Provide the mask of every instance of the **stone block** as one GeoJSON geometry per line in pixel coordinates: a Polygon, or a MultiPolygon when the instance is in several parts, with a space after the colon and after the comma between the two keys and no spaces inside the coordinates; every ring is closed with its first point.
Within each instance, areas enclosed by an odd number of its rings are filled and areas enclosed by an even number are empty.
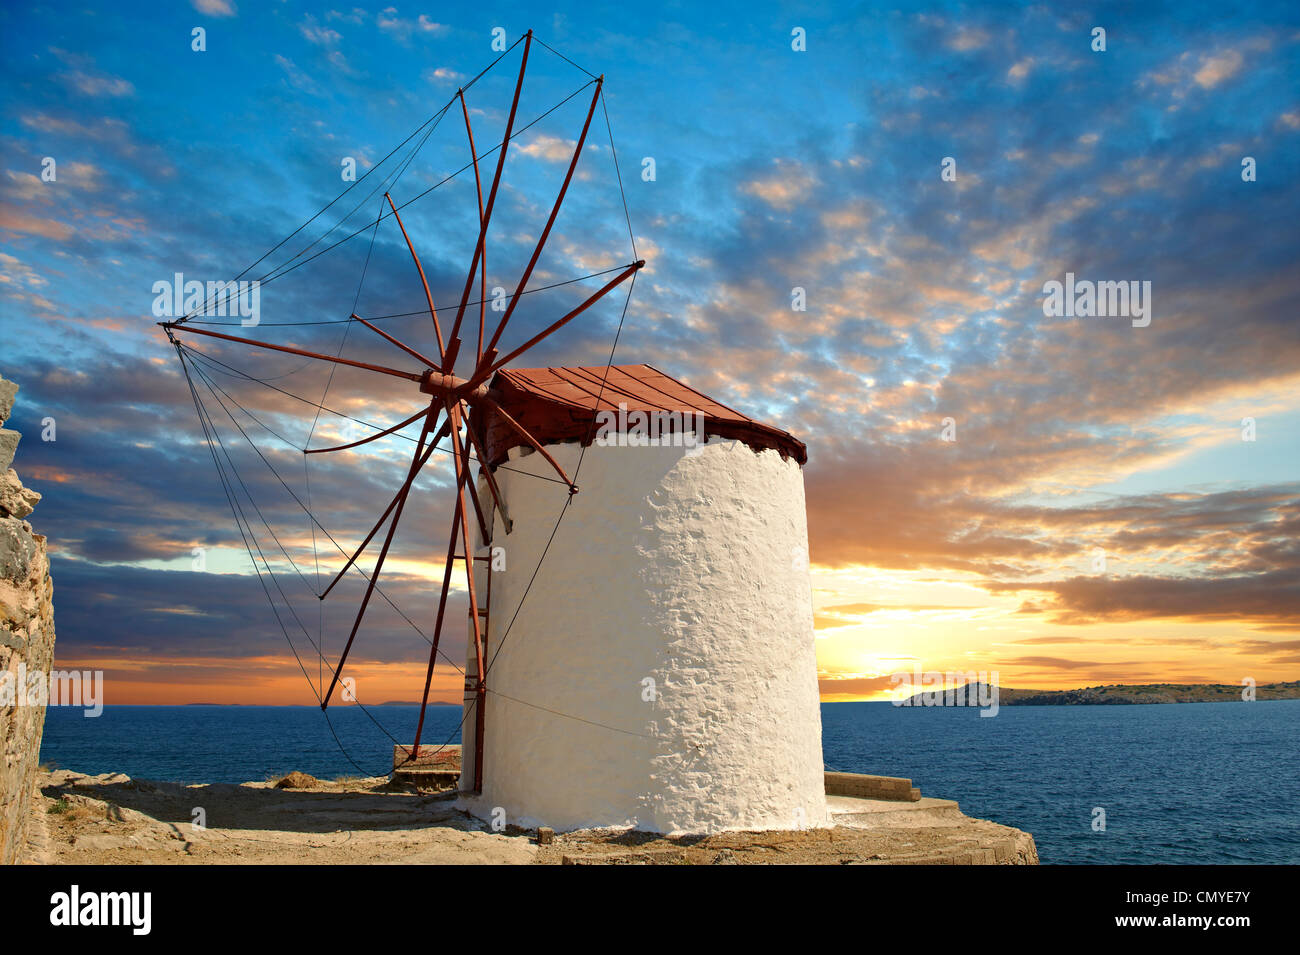
{"type": "Polygon", "coordinates": [[[0,425],[9,419],[17,392],[19,387],[16,383],[0,377],[0,425]]]}
{"type": "Polygon", "coordinates": [[[20,433],[12,430],[0,429],[0,472],[9,469],[13,461],[19,441],[21,437],[20,433]]]}

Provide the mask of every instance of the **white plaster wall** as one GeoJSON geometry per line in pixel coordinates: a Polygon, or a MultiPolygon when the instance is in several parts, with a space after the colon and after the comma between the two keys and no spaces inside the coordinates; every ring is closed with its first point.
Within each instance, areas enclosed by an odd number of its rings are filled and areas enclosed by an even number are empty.
{"type": "MultiPolygon", "coordinates": [[[[590,446],[576,481],[580,485],[509,635],[501,640],[568,495],[565,486],[499,468],[496,475],[515,526],[506,536],[498,515],[493,544],[506,547],[507,571],[493,574],[488,658],[502,648],[488,676],[483,793],[464,797],[464,807],[487,819],[500,806],[508,823],[559,829],[625,826],[664,833],[811,827],[827,825],[802,470],[772,450],[757,453],[740,442],[721,440],[699,448],[590,446]],[[643,679],[654,679],[658,700],[643,701],[643,679]]],[[[508,467],[537,474],[553,474],[539,454],[514,457],[508,467]]],[[[547,448],[573,475],[580,449],[575,443],[547,448]]],[[[472,717],[466,721],[466,756],[472,753],[472,717]]]]}

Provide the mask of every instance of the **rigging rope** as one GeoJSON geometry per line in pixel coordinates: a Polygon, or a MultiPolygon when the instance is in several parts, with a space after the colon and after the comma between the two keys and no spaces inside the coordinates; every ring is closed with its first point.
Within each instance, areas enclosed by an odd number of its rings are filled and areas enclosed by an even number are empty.
{"type": "MultiPolygon", "coordinates": [[[[265,556],[239,501],[232,484],[226,474],[226,470],[215,452],[219,446],[232,473],[239,482],[250,502],[261,518],[261,512],[238,471],[206,407],[194,386],[183,354],[180,354],[182,367],[185,372],[188,385],[195,403],[210,451],[229,504],[235,517],[237,525],[255,571],[266,595],[281,630],[309,686],[319,702],[321,699],[319,691],[311,682],[311,678],[291,637],[278,608],[263,577],[262,569],[257,566],[259,557],[267,577],[270,577],[286,606],[310,644],[316,646],[308,631],[299,618],[291,602],[280,586],[275,574],[265,556]],[[257,557],[252,553],[255,548],[257,552],[257,557]]],[[[398,741],[354,694],[351,702],[358,706],[371,722],[393,742],[400,745],[398,741]]],[[[330,730],[344,755],[360,771],[365,772],[352,758],[335,733],[331,723],[330,730]]],[[[195,365],[194,370],[205,383],[211,384],[195,365]]],[[[268,532],[275,538],[274,531],[267,525],[268,532]]],[[[455,668],[455,662],[447,658],[449,663],[455,668]]],[[[331,665],[330,670],[332,676],[335,671],[331,665]]],[[[229,413],[222,402],[223,409],[229,413]]],[[[262,522],[266,524],[264,517],[262,522]]]]}
{"type": "MultiPolygon", "coordinates": [[[[308,500],[305,505],[253,441],[222,399],[222,395],[251,420],[286,445],[305,452],[306,446],[299,448],[260,419],[214,382],[201,365],[206,365],[211,372],[241,377],[312,406],[316,412],[306,440],[309,446],[323,411],[380,431],[377,426],[326,407],[325,402],[333,382],[336,366],[332,366],[320,402],[314,402],[270,384],[274,380],[294,374],[306,365],[284,375],[263,379],[249,375],[177,340],[169,330],[168,335],[177,352],[215,466],[224,492],[253,567],[279,626],[310,688],[322,707],[329,730],[341,752],[359,772],[366,772],[353,758],[341,741],[325,708],[318,687],[314,685],[263,575],[263,568],[299,628],[318,654],[318,682],[323,685],[324,668],[329,667],[332,676],[336,671],[324,658],[323,603],[319,604],[318,641],[312,638],[277,579],[238,497],[225,466],[243,490],[259,519],[310,593],[319,597],[320,577],[320,561],[316,532],[317,528],[346,557],[346,552],[311,511],[310,471],[304,456],[304,478],[308,500]],[[191,368],[203,382],[237,430],[309,519],[316,579],[314,589],[270,525],[239,472],[191,376],[191,368]],[[217,453],[218,447],[226,461],[224,466],[217,453]]],[[[306,258],[302,257],[350,219],[379,189],[395,185],[435,130],[450,107],[462,92],[458,91],[448,102],[362,176],[291,233],[238,274],[237,281],[277,251],[348,194],[428,127],[423,137],[388,175],[363,199],[331,227],[297,253],[265,274],[258,284],[268,284],[349,241],[367,230],[371,230],[371,240],[354,299],[353,310],[355,314],[368,269],[379,224],[386,218],[422,199],[476,164],[473,160],[401,205],[394,207],[391,213],[384,213],[382,203],[379,215],[360,229],[306,258]]],[[[485,675],[491,670],[519,614],[573,499],[570,494],[562,508],[531,577],[487,667],[485,675]]],[[[512,134],[510,140],[518,137],[568,102],[597,80],[595,76],[539,39],[542,46],[588,76],[591,80],[512,134]]],[[[484,688],[496,696],[562,717],[628,735],[646,738],[654,737],[569,714],[514,697],[489,688],[484,688]]],[[[637,251],[626,196],[615,150],[608,110],[602,89],[601,102],[605,117],[611,152],[633,253],[633,259],[637,261],[637,251]]],[[[636,279],[635,272],[631,278],[597,398],[597,408],[603,394],[626,317],[636,279]]],[[[541,287],[518,291],[509,298],[560,287],[622,270],[627,267],[618,267],[541,287]]],[[[341,324],[345,326],[336,357],[342,355],[354,319],[350,318],[341,320],[269,323],[273,325],[308,325],[341,324]]],[[[374,590],[428,643],[432,642],[380,587],[374,580],[374,590]]],[[[463,87],[462,91],[472,86],[522,41],[522,36],[463,87]]],[[[375,725],[394,743],[399,742],[354,695],[353,701],[375,725]]],[[[593,417],[574,472],[574,482],[580,471],[595,423],[593,417]]],[[[213,299],[210,295],[202,306],[177,321],[177,326],[188,322],[198,314],[206,314],[213,299]]],[[[456,735],[462,733],[469,711],[464,710],[459,724],[435,752],[444,749],[456,735]]],[[[539,477],[562,484],[566,482],[501,465],[503,469],[534,477],[539,477]]],[[[439,653],[454,669],[463,674],[464,670],[439,647],[439,653]]],[[[375,317],[375,320],[410,316],[423,312],[409,312],[375,317]]],[[[465,563],[472,573],[472,563],[469,558],[469,542],[465,541],[465,563]]],[[[504,146],[504,142],[495,146],[477,159],[484,159],[504,146]]],[[[195,322],[204,325],[233,325],[233,322],[195,322]]],[[[353,562],[352,567],[368,581],[372,579],[353,562]]],[[[483,467],[485,463],[470,455],[466,448],[466,457],[483,467]]],[[[401,437],[414,442],[410,436],[396,432],[401,437]]],[[[481,300],[472,304],[484,304],[481,300]]]]}
{"type": "MultiPolygon", "coordinates": [[[[244,430],[233,417],[223,403],[217,399],[245,440],[268,468],[276,477],[294,499],[298,506],[303,509],[310,519],[331,542],[343,557],[349,555],[318,519],[312,511],[306,507],[284,480],[272,464],[267,460],[244,430]]],[[[388,595],[376,582],[375,590],[426,642],[432,645],[432,641],[388,595]]],[[[352,569],[361,575],[368,583],[371,577],[353,563],[352,569]]],[[[194,365],[195,370],[210,388],[213,386],[209,379],[194,365]]],[[[227,395],[235,406],[245,413],[250,414],[236,399],[227,395]]],[[[444,652],[443,657],[454,667],[462,672],[461,668],[449,657],[444,652]]],[[[237,469],[231,460],[231,466],[237,475],[237,469]]],[[[191,350],[182,346],[187,351],[191,350]]],[[[223,390],[221,394],[226,394],[223,390]]],[[[218,397],[214,393],[214,398],[218,397]]]]}
{"type": "MultiPolygon", "coordinates": [[[[436,123],[458,99],[459,93],[455,96],[451,97],[443,107],[433,114],[384,157],[338,195],[287,236],[239,273],[234,280],[237,281],[280,248],[287,242],[317,219],[337,202],[358,186],[431,123],[436,123]]],[[[461,91],[470,89],[474,85],[512,51],[524,39],[522,34],[515,42],[462,87],[461,91]]],[[[203,314],[212,303],[211,297],[203,303],[202,309],[179,320],[178,324],[186,321],[194,314],[203,314]]],[[[339,222],[345,221],[367,200],[364,200],[339,222]]]]}
{"type": "MultiPolygon", "coordinates": [[[[298,262],[291,266],[285,267],[291,259],[273,269],[258,280],[260,286],[264,286],[342,245],[366,231],[384,219],[395,214],[427,196],[435,190],[449,182],[474,165],[471,161],[434,185],[398,206],[394,210],[381,214],[374,223],[368,222],[359,229],[311,256],[298,262]]],[[[561,101],[512,134],[511,141],[517,138],[534,125],[544,119],[590,86],[593,80],[576,89],[561,101]]],[[[484,159],[502,147],[498,144],[479,156],[479,160],[484,159]]],[[[199,312],[186,317],[186,320],[194,314],[203,314],[199,312]]],[[[208,305],[205,303],[204,313],[208,305]]],[[[444,112],[448,107],[443,107],[444,112]]]]}
{"type": "MultiPolygon", "coordinates": [[[[308,509],[311,505],[310,488],[310,460],[307,451],[320,419],[321,412],[339,365],[331,364],[328,376],[307,437],[302,448],[303,458],[304,479],[308,509]]],[[[351,312],[355,314],[373,252],[378,225],[376,221],[355,295],[351,312]]],[[[323,687],[324,639],[324,630],[323,626],[324,608],[323,600],[318,600],[318,670],[322,675],[320,679],[323,687]]],[[[309,520],[316,577],[317,596],[320,596],[320,562],[314,525],[309,520]]],[[[335,357],[341,357],[352,327],[349,323],[344,329],[335,357]]],[[[418,145],[412,154],[412,159],[419,149],[418,145]]]]}
{"type": "MultiPolygon", "coordinates": [[[[186,343],[177,343],[193,356],[220,366],[211,370],[229,377],[240,377],[254,383],[261,384],[279,393],[313,407],[317,407],[336,416],[370,428],[376,432],[386,430],[383,426],[364,420],[316,403],[308,399],[270,384],[271,379],[261,379],[241,371],[217,359],[186,343]]],[[[498,465],[498,470],[507,470],[527,477],[567,486],[562,480],[509,467],[505,465],[498,465]]],[[[393,435],[415,444],[417,439],[396,430],[393,435]]],[[[438,447],[434,450],[447,454],[455,453],[449,448],[438,447]]],[[[475,456],[471,455],[470,460],[475,463],[483,463],[475,456]]],[[[300,451],[305,450],[286,441],[292,447],[300,451]]]]}
{"type": "MultiPolygon", "coordinates": [[[[634,261],[548,285],[531,288],[500,297],[507,301],[525,295],[550,290],[618,272],[624,271],[636,262],[634,261]]],[[[350,317],[341,319],[283,322],[260,322],[257,327],[261,328],[274,327],[297,327],[355,323],[355,319],[350,317]]],[[[426,306],[418,310],[374,316],[366,316],[367,320],[373,322],[398,318],[412,317],[425,314],[428,310],[426,306]]],[[[186,324],[222,327],[240,326],[242,322],[191,321],[186,324]]],[[[467,302],[467,307],[480,305],[490,300],[482,299],[467,302]]]]}

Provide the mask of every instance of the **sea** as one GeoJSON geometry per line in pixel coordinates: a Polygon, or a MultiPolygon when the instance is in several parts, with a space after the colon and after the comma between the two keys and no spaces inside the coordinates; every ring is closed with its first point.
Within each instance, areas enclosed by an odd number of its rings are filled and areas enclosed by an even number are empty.
{"type": "MultiPolygon", "coordinates": [[[[994,718],[980,717],[978,709],[954,707],[896,707],[888,703],[822,703],[824,761],[828,770],[909,777],[924,795],[957,800],[964,813],[1032,832],[1043,864],[1300,864],[1300,700],[1231,703],[1061,706],[1003,706],[994,718]]],[[[326,716],[316,707],[190,706],[106,706],[99,717],[87,718],[77,708],[48,708],[41,757],[44,763],[89,774],[120,772],[139,778],[187,782],[239,782],[275,778],[296,769],[320,777],[385,775],[390,768],[393,737],[409,743],[418,713],[416,706],[336,707],[326,716]]],[[[423,738],[428,743],[459,742],[460,707],[430,707],[423,738]]]]}

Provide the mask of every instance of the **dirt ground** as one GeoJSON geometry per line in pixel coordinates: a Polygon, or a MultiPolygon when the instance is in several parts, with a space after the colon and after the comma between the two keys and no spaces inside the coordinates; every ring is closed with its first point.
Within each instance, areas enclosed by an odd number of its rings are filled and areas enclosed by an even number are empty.
{"type": "Polygon", "coordinates": [[[930,812],[881,811],[863,828],[845,825],[801,832],[752,832],[677,839],[636,832],[593,831],[556,835],[552,845],[538,846],[536,833],[512,828],[497,834],[487,824],[455,809],[455,792],[424,792],[380,778],[327,781],[294,778],[312,788],[277,788],[274,782],[191,785],[133,780],[121,774],[87,776],[62,770],[41,774],[23,863],[42,864],[767,864],[776,863],[857,864],[977,863],[1036,864],[1033,838],[1017,830],[962,816],[951,802],[930,812]]]}

